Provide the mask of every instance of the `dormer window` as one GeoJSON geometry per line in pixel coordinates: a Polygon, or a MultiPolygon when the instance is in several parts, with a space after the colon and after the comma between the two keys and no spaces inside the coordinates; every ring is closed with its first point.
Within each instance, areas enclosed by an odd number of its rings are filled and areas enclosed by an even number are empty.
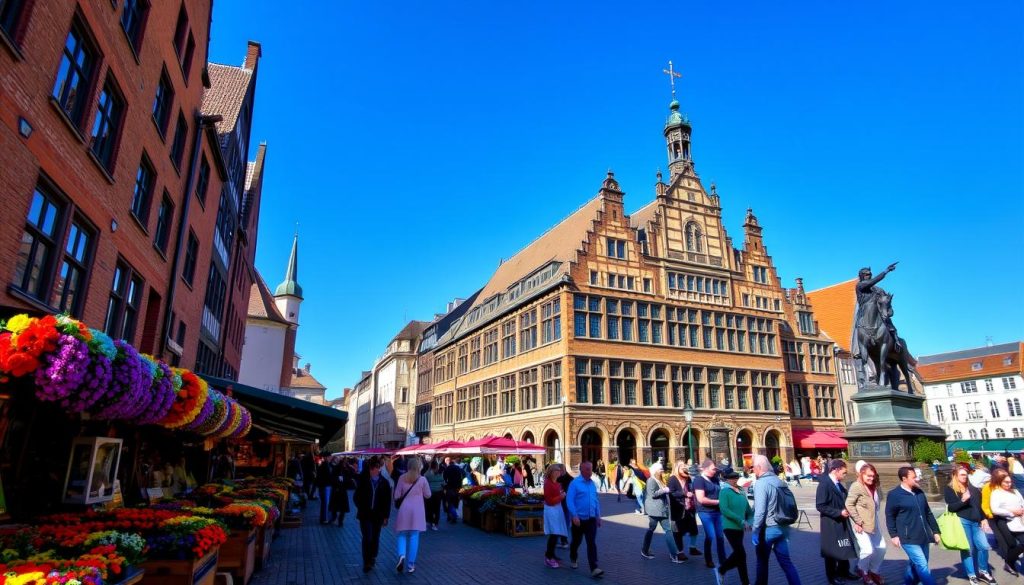
{"type": "Polygon", "coordinates": [[[607,253],[608,257],[620,259],[626,259],[626,251],[625,242],[626,241],[612,238],[607,238],[607,253]]]}
{"type": "Polygon", "coordinates": [[[702,253],[704,245],[703,242],[703,236],[700,227],[694,222],[689,222],[685,229],[685,235],[687,251],[698,253],[702,253]]]}

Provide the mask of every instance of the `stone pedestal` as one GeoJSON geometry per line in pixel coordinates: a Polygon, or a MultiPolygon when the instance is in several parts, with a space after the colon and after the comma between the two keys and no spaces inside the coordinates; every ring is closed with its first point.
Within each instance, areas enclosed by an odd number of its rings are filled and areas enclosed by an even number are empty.
{"type": "MultiPolygon", "coordinates": [[[[924,397],[875,385],[866,385],[850,398],[857,406],[859,422],[847,427],[845,437],[848,441],[851,461],[864,460],[874,465],[878,470],[883,487],[898,485],[897,469],[905,465],[921,466],[913,463],[912,443],[921,436],[945,444],[946,433],[942,428],[928,423],[923,410],[924,397]]],[[[919,484],[931,500],[941,498],[943,474],[926,473],[919,484]]]]}

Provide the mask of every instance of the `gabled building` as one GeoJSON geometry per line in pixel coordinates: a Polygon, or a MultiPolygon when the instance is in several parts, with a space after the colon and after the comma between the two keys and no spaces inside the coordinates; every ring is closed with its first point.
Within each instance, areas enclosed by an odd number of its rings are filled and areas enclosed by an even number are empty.
{"type": "Polygon", "coordinates": [[[544,444],[551,459],[567,459],[573,466],[584,460],[733,458],[752,453],[792,456],[794,441],[788,381],[806,386],[813,419],[808,428],[842,428],[831,358],[817,362],[815,371],[786,372],[783,341],[832,346],[827,336],[801,322],[814,320],[809,301],[783,288],[753,212],[747,212],[741,247],[736,249],[722,222],[721,199],[713,183],[708,191],[695,171],[690,149],[691,126],[673,99],[664,131],[669,161],[667,181],[658,173],[654,200],[633,214],[625,213],[624,193],[610,171],[596,196],[500,265],[464,314],[434,347],[430,440],[465,440],[499,434],[544,444]],[[692,426],[685,423],[686,410],[694,411],[692,426]]]}

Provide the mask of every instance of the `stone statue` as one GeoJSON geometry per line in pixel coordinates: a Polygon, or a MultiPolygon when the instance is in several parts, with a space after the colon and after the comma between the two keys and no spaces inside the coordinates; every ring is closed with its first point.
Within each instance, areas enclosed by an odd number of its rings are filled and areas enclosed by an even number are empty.
{"type": "Polygon", "coordinates": [[[913,390],[910,377],[910,360],[905,341],[899,337],[891,319],[893,312],[891,301],[893,296],[877,285],[890,272],[897,266],[893,263],[877,276],[873,276],[870,268],[862,268],[859,272],[859,281],[856,286],[857,307],[854,319],[855,327],[851,347],[857,368],[858,380],[862,387],[866,385],[888,386],[895,390],[899,390],[901,375],[907,386],[907,391],[912,394],[913,390]]]}

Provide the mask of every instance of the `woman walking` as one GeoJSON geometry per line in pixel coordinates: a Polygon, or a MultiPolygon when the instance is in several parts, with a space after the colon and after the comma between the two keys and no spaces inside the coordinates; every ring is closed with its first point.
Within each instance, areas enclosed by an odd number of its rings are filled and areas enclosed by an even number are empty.
{"type": "Polygon", "coordinates": [[[340,459],[333,467],[331,474],[331,486],[329,502],[329,513],[330,511],[329,523],[336,521],[338,526],[343,527],[345,516],[349,511],[349,503],[347,490],[354,475],[346,459],[340,459]]]}
{"type": "Polygon", "coordinates": [[[606,471],[606,467],[602,459],[598,459],[594,467],[594,471],[598,476],[599,480],[598,491],[608,491],[608,485],[606,471]]]}
{"type": "Polygon", "coordinates": [[[444,486],[444,478],[440,470],[436,457],[431,462],[428,470],[424,476],[427,480],[431,495],[426,505],[426,519],[427,527],[432,530],[437,531],[440,517],[444,486]]]}
{"type": "Polygon", "coordinates": [[[965,468],[959,467],[948,485],[944,490],[944,497],[949,511],[957,514],[964,529],[969,545],[969,550],[960,550],[960,556],[971,585],[978,585],[980,576],[981,582],[994,583],[990,570],[989,560],[990,548],[986,534],[989,528],[981,507],[981,491],[969,483],[969,475],[965,468]]]}
{"type": "Polygon", "coordinates": [[[393,526],[396,533],[398,560],[396,571],[401,574],[407,563],[409,573],[414,573],[418,549],[420,532],[426,531],[425,510],[425,501],[431,498],[431,491],[427,480],[421,476],[422,461],[418,458],[412,458],[407,464],[407,471],[400,476],[394,489],[394,499],[397,512],[393,526]]]}
{"type": "MultiPolygon", "coordinates": [[[[883,585],[883,580],[879,572],[886,550],[885,541],[882,535],[879,513],[880,501],[879,481],[877,470],[873,465],[865,463],[860,467],[857,480],[851,484],[845,505],[852,523],[858,548],[857,572],[861,577],[865,585],[883,585]]],[[[978,498],[980,506],[980,493],[978,498]]]]}
{"type": "Polygon", "coordinates": [[[560,537],[567,538],[568,532],[564,513],[562,507],[562,503],[566,496],[558,479],[562,474],[562,466],[556,463],[549,465],[545,473],[543,482],[544,498],[544,531],[547,536],[545,556],[545,564],[551,568],[559,568],[558,559],[555,555],[555,548],[560,537]]]}
{"type": "Polygon", "coordinates": [[[1013,488],[1012,479],[1004,469],[997,469],[992,472],[992,487],[990,504],[994,519],[1001,523],[1006,531],[1007,547],[1003,570],[1015,577],[1019,574],[1017,570],[1017,562],[1024,550],[1024,499],[1018,491],[1013,488]]]}
{"type": "Polygon", "coordinates": [[[734,471],[723,474],[726,485],[721,491],[719,498],[724,534],[731,547],[731,553],[715,570],[716,583],[722,585],[726,573],[734,567],[737,571],[742,585],[750,585],[747,569],[746,553],[744,546],[744,530],[750,528],[753,517],[753,511],[749,505],[745,494],[738,485],[739,474],[734,471]]]}
{"type": "Polygon", "coordinates": [[[675,543],[672,533],[670,522],[669,488],[661,481],[662,465],[656,462],[650,466],[650,475],[646,483],[646,510],[649,517],[649,524],[644,536],[641,552],[641,556],[647,559],[653,559],[654,555],[650,554],[650,545],[656,528],[660,524],[663,530],[671,561],[675,563],[683,563],[686,559],[685,555],[681,555],[675,543]]]}
{"type": "Polygon", "coordinates": [[[667,484],[670,490],[671,517],[673,524],[673,535],[677,549],[683,554],[684,548],[684,535],[689,535],[690,542],[689,555],[701,555],[700,551],[697,547],[698,530],[696,515],[695,496],[692,486],[692,480],[688,472],[686,463],[680,461],[675,464],[674,471],[667,484]]]}

